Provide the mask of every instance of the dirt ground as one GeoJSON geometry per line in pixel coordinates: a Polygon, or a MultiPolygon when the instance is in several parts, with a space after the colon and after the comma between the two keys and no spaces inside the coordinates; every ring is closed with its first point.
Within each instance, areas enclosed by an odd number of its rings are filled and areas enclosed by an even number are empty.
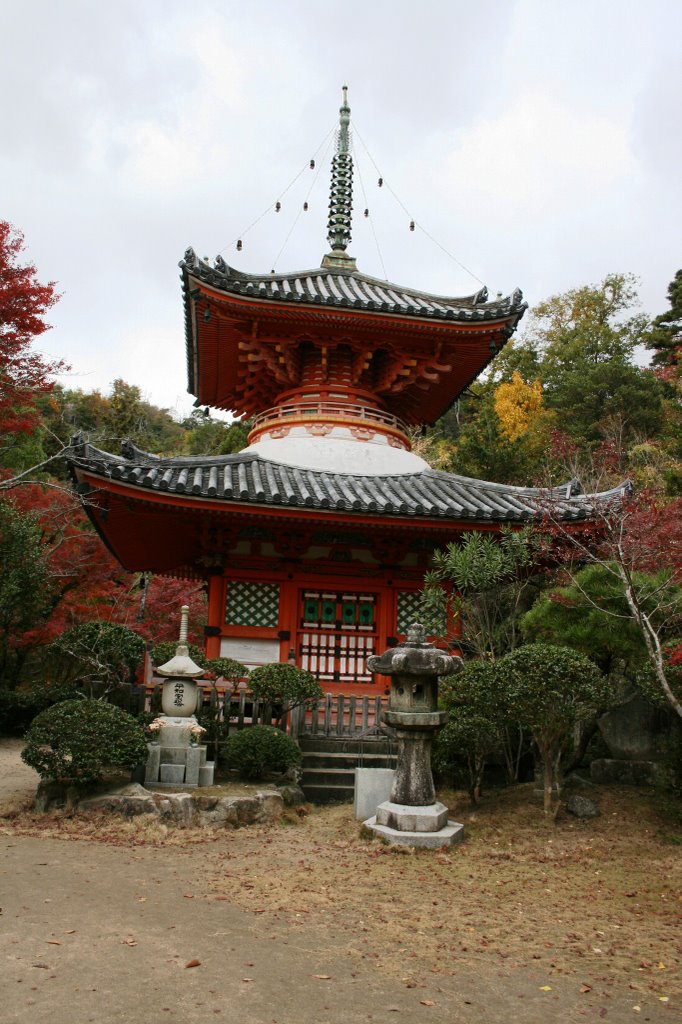
{"type": "Polygon", "coordinates": [[[100,814],[40,815],[20,809],[35,780],[18,759],[19,743],[0,740],[0,882],[4,967],[0,974],[2,1020],[58,1024],[221,1020],[246,1024],[343,1024],[427,1021],[461,1024],[507,1024],[519,1015],[528,1024],[680,1020],[681,1001],[682,835],[647,791],[600,789],[601,817],[584,823],[568,817],[546,826],[527,786],[501,792],[473,814],[461,794],[444,794],[468,838],[450,852],[426,851],[411,854],[364,838],[348,804],[289,815],[280,825],[226,831],[182,830],[137,818],[127,822],[100,814]]]}

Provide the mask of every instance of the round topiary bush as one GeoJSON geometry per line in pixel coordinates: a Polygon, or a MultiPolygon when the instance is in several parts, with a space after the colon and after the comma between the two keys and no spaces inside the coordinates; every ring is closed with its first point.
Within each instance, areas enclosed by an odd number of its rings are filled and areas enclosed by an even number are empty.
{"type": "Polygon", "coordinates": [[[22,753],[22,759],[39,773],[41,778],[85,785],[101,780],[104,775],[113,770],[130,770],[146,761],[148,750],[142,726],[134,717],[121,709],[98,700],[83,699],[64,701],[45,710],[35,718],[26,735],[26,745],[22,753]]]}
{"type": "Polygon", "coordinates": [[[266,772],[283,772],[291,768],[299,767],[302,761],[302,754],[296,743],[282,731],[271,726],[255,725],[241,731],[229,738],[226,748],[227,765],[238,770],[240,777],[247,779],[261,779],[266,772]]]}

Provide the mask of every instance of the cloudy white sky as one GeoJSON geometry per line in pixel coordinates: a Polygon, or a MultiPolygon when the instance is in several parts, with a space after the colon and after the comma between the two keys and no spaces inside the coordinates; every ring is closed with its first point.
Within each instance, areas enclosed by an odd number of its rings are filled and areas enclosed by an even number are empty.
{"type": "Polygon", "coordinates": [[[676,0],[317,0],[34,0],[31,4],[0,0],[0,138],[0,215],[22,230],[41,279],[55,279],[62,296],[42,349],[71,363],[70,386],[107,391],[116,376],[138,385],[147,399],[185,414],[192,406],[186,388],[183,326],[177,265],[187,245],[252,272],[316,267],[325,251],[329,158],[324,142],[337,121],[342,83],[348,82],[357,159],[355,231],[351,250],[363,272],[439,293],[468,294],[483,280],[493,293],[521,287],[530,303],[620,270],[639,275],[644,309],[653,316],[664,309],[667,284],[681,265],[681,181],[682,5],[676,0]],[[376,184],[377,174],[366,150],[405,209],[376,184]],[[317,153],[317,171],[304,170],[291,190],[286,187],[317,153]]]}

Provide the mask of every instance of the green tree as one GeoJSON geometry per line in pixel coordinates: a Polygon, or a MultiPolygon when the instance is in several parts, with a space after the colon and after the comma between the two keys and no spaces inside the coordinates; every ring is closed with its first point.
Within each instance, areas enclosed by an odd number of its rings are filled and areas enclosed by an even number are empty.
{"type": "MultiPolygon", "coordinates": [[[[540,594],[533,605],[523,616],[520,622],[521,631],[527,642],[542,642],[570,647],[590,657],[607,676],[620,664],[634,671],[646,658],[646,651],[641,634],[630,614],[620,581],[609,565],[589,564],[578,570],[566,585],[554,586],[540,594]]],[[[638,574],[637,579],[643,594],[647,585],[654,595],[662,580],[638,574]]]]}
{"type": "Polygon", "coordinates": [[[544,386],[546,405],[560,413],[565,428],[572,436],[588,442],[595,442],[609,430],[625,437],[640,437],[655,434],[661,427],[661,387],[654,375],[632,364],[635,348],[645,340],[648,324],[646,316],[636,310],[639,304],[636,278],[630,274],[610,274],[598,285],[587,285],[552,296],[534,308],[528,330],[530,340],[540,353],[540,378],[544,386]]]}
{"type": "Polygon", "coordinates": [[[522,726],[531,731],[543,768],[543,805],[545,814],[551,813],[553,783],[560,795],[561,773],[561,759],[571,744],[575,724],[591,714],[606,700],[608,689],[606,680],[594,663],[585,656],[569,648],[547,644],[530,644],[518,648],[505,656],[499,664],[499,670],[505,672],[508,689],[507,698],[522,726]]]}
{"type": "Polygon", "coordinates": [[[248,420],[235,420],[229,423],[212,419],[201,410],[195,410],[189,418],[183,421],[184,435],[183,450],[188,455],[220,455],[238,452],[247,446],[249,433],[252,423],[248,420]]]}
{"type": "MultiPolygon", "coordinates": [[[[531,572],[534,556],[531,530],[525,529],[520,531],[505,530],[499,535],[479,533],[464,533],[460,542],[451,542],[446,549],[434,551],[433,568],[425,577],[424,601],[426,612],[442,610],[447,592],[453,587],[456,594],[453,602],[461,619],[463,648],[480,658],[487,657],[495,659],[516,645],[518,618],[533,582],[531,572]]],[[[438,623],[435,619],[426,626],[432,631],[438,623]]]]}
{"type": "Polygon", "coordinates": [[[91,685],[96,681],[101,682],[107,689],[121,683],[126,683],[132,680],[144,654],[145,644],[141,636],[126,627],[114,623],[102,621],[92,621],[67,629],[48,648],[48,659],[60,679],[81,681],[91,685]]]}
{"type": "Polygon", "coordinates": [[[17,685],[26,650],[22,643],[27,632],[41,623],[49,607],[49,576],[42,540],[42,529],[37,515],[20,511],[9,500],[0,500],[0,681],[11,690],[17,685]]]}
{"type": "MultiPolygon", "coordinates": [[[[507,702],[504,680],[495,663],[485,660],[478,660],[466,664],[459,674],[441,679],[439,688],[440,702],[449,715],[446,724],[437,737],[434,752],[434,765],[451,767],[460,758],[464,758],[467,764],[469,797],[474,805],[480,802],[485,766],[490,756],[501,749],[511,753],[508,742],[512,729],[513,713],[507,702]]],[[[516,774],[513,764],[508,764],[508,773],[514,778],[516,774]]]]}
{"type": "Polygon", "coordinates": [[[667,291],[670,309],[655,318],[645,340],[647,347],[653,351],[652,362],[655,366],[665,369],[680,369],[680,358],[682,350],[682,270],[678,270],[673,280],[669,285],[667,291]]]}

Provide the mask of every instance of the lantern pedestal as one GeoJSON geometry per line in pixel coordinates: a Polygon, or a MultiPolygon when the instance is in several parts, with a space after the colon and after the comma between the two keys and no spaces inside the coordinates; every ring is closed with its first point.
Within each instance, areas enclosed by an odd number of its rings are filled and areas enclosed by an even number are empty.
{"type": "Polygon", "coordinates": [[[145,785],[174,789],[213,786],[215,763],[207,761],[207,746],[191,744],[191,726],[197,725],[196,717],[179,717],[162,715],[158,717],[162,723],[158,737],[158,742],[148,744],[149,753],[145,773],[145,785]]]}
{"type": "Polygon", "coordinates": [[[366,662],[371,671],[391,676],[391,691],[388,710],[383,716],[384,722],[395,730],[398,742],[398,762],[390,799],[380,804],[375,814],[364,822],[365,826],[378,834],[388,843],[431,848],[453,845],[463,839],[464,826],[448,818],[448,807],[437,801],[431,769],[431,746],[436,732],[444,724],[446,713],[438,710],[437,695],[439,676],[457,672],[461,667],[461,660],[448,655],[426,642],[423,627],[416,622],[411,628],[406,642],[386,652],[380,657],[370,656],[366,662]]]}

